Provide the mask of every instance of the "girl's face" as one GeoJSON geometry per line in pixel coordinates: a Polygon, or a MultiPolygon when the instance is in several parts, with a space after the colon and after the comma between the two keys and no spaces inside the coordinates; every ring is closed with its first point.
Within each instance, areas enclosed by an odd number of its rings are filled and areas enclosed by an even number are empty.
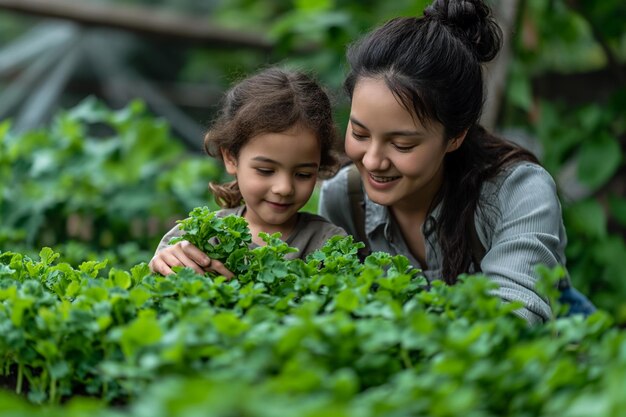
{"type": "Polygon", "coordinates": [[[321,150],[319,142],[314,133],[309,129],[297,125],[284,132],[259,134],[250,139],[242,148],[237,159],[225,151],[221,151],[227,172],[236,177],[241,193],[246,205],[245,217],[251,228],[269,233],[281,232],[285,238],[295,225],[297,211],[303,207],[310,197],[315,187],[321,159],[321,150]]]}
{"type": "Polygon", "coordinates": [[[359,169],[368,197],[377,204],[410,210],[426,210],[442,183],[444,155],[449,152],[457,149],[462,142],[463,137],[450,141],[444,141],[444,128],[440,123],[434,122],[425,126],[399,102],[381,78],[362,78],[357,81],[353,94],[350,118],[347,129],[345,143],[346,153],[359,169]]]}

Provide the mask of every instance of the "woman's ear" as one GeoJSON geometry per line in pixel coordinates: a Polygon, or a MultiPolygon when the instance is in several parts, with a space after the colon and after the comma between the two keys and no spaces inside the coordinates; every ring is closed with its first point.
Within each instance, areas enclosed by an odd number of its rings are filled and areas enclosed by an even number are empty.
{"type": "Polygon", "coordinates": [[[224,163],[227,173],[231,175],[236,176],[237,170],[237,159],[228,151],[222,148],[220,150],[224,163]]]}
{"type": "Polygon", "coordinates": [[[468,130],[469,129],[465,129],[462,133],[455,138],[452,139],[448,141],[446,149],[446,153],[452,152],[457,150],[462,144],[466,137],[468,130]]]}

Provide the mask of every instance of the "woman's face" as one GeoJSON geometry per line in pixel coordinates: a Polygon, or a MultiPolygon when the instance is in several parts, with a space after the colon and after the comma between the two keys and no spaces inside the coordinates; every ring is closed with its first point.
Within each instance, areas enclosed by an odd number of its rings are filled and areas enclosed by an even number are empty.
{"type": "Polygon", "coordinates": [[[346,153],[359,169],[365,189],[369,198],[376,203],[401,209],[418,210],[427,209],[442,182],[444,156],[459,147],[463,138],[449,141],[444,141],[444,127],[439,123],[433,122],[424,127],[417,118],[402,105],[387,86],[382,78],[360,78],[357,82],[353,93],[350,117],[346,133],[345,144],[346,153]]]}

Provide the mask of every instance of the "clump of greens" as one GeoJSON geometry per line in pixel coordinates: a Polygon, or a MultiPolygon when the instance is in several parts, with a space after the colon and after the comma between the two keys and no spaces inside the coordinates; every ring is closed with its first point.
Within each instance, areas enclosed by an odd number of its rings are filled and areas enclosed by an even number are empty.
{"type": "Polygon", "coordinates": [[[232,272],[236,275],[247,273],[250,262],[249,248],[252,238],[246,221],[243,217],[232,215],[221,217],[216,212],[205,206],[194,208],[189,214],[188,218],[178,221],[180,230],[184,231],[184,235],[172,239],[169,243],[174,244],[183,240],[188,241],[201,250],[211,258],[220,261],[232,272]]]}
{"type": "Polygon", "coordinates": [[[301,264],[291,264],[284,259],[287,254],[299,251],[288,245],[280,239],[280,233],[269,234],[261,232],[259,236],[264,241],[265,245],[249,249],[252,238],[247,221],[242,217],[234,215],[229,215],[222,217],[207,207],[197,207],[190,212],[188,218],[178,221],[180,229],[184,232],[182,236],[171,239],[169,243],[174,244],[181,241],[186,240],[195,245],[212,259],[219,260],[236,276],[239,282],[259,281],[271,285],[293,273],[292,268],[301,268],[301,264]]]}
{"type": "MultiPolygon", "coordinates": [[[[30,417],[81,415],[93,417],[194,416],[217,410],[209,415],[267,417],[267,404],[272,404],[272,415],[371,417],[410,415],[449,417],[457,416],[566,417],[619,415],[626,405],[616,383],[626,377],[626,332],[614,325],[611,317],[601,310],[589,317],[573,316],[530,327],[514,313],[521,303],[506,303],[492,294],[498,285],[484,276],[460,276],[457,285],[450,286],[441,281],[427,282],[405,257],[375,251],[360,263],[357,252],[360,245],[348,237],[336,236],[305,259],[285,259],[293,250],[276,234],[260,234],[266,245],[249,249],[251,238],[244,219],[235,216],[219,218],[207,208],[198,208],[180,224],[189,240],[237,272],[236,279],[198,274],[186,267],[166,276],[151,273],[145,262],[128,271],[112,268],[105,272],[106,262],[85,262],[77,268],[58,261],[59,255],[44,247],[37,261],[19,253],[0,252],[0,382],[34,403],[50,403],[52,407],[36,409],[12,399],[8,409],[0,391],[0,416],[16,416],[16,407],[30,417]],[[73,414],[75,401],[85,394],[100,401],[87,412],[73,414]],[[114,410],[108,403],[128,405],[124,410],[114,410]]],[[[538,287],[557,309],[555,284],[565,271],[540,268],[538,287]]]]}
{"type": "MultiPolygon", "coordinates": [[[[264,235],[267,244],[249,251],[249,272],[234,279],[199,275],[185,267],[168,276],[152,274],[145,263],[126,271],[112,267],[105,273],[105,262],[86,262],[77,267],[57,262],[60,255],[45,247],[37,260],[12,252],[0,253],[0,381],[35,404],[51,404],[36,408],[0,392],[0,416],[187,417],[201,415],[267,417],[267,404],[272,404],[272,415],[370,417],[405,416],[543,417],[618,416],[625,405],[621,391],[614,389],[626,374],[626,332],[614,326],[611,317],[600,311],[589,317],[570,317],[531,327],[512,313],[519,305],[503,302],[492,294],[496,284],[483,276],[462,276],[454,287],[435,280],[426,292],[426,282],[404,257],[377,252],[359,263],[352,237],[335,237],[306,259],[280,259],[289,247],[275,235],[264,235]],[[84,404],[82,412],[75,408],[86,394],[98,402],[84,404]]],[[[543,269],[541,287],[552,288],[562,272],[543,269]]]]}

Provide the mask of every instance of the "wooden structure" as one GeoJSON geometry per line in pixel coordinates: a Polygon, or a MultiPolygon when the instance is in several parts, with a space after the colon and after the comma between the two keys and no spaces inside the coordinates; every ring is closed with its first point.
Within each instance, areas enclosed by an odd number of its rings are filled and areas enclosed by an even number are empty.
{"type": "Polygon", "coordinates": [[[203,128],[181,109],[181,105],[205,107],[218,99],[221,91],[215,86],[154,82],[138,73],[129,62],[132,52],[144,42],[180,43],[182,47],[198,46],[222,49],[233,48],[270,51],[273,45],[262,35],[235,31],[211,25],[210,18],[178,15],[156,10],[152,8],[101,3],[78,2],[71,0],[0,0],[0,9],[47,18],[17,39],[0,50],[0,79],[5,81],[6,87],[0,91],[0,119],[11,116],[14,120],[13,128],[17,131],[25,131],[45,124],[56,110],[64,93],[78,71],[90,71],[98,86],[87,86],[85,95],[97,90],[112,108],[123,106],[131,99],[140,97],[148,104],[153,112],[167,119],[180,137],[191,147],[197,149],[203,128]]]}

